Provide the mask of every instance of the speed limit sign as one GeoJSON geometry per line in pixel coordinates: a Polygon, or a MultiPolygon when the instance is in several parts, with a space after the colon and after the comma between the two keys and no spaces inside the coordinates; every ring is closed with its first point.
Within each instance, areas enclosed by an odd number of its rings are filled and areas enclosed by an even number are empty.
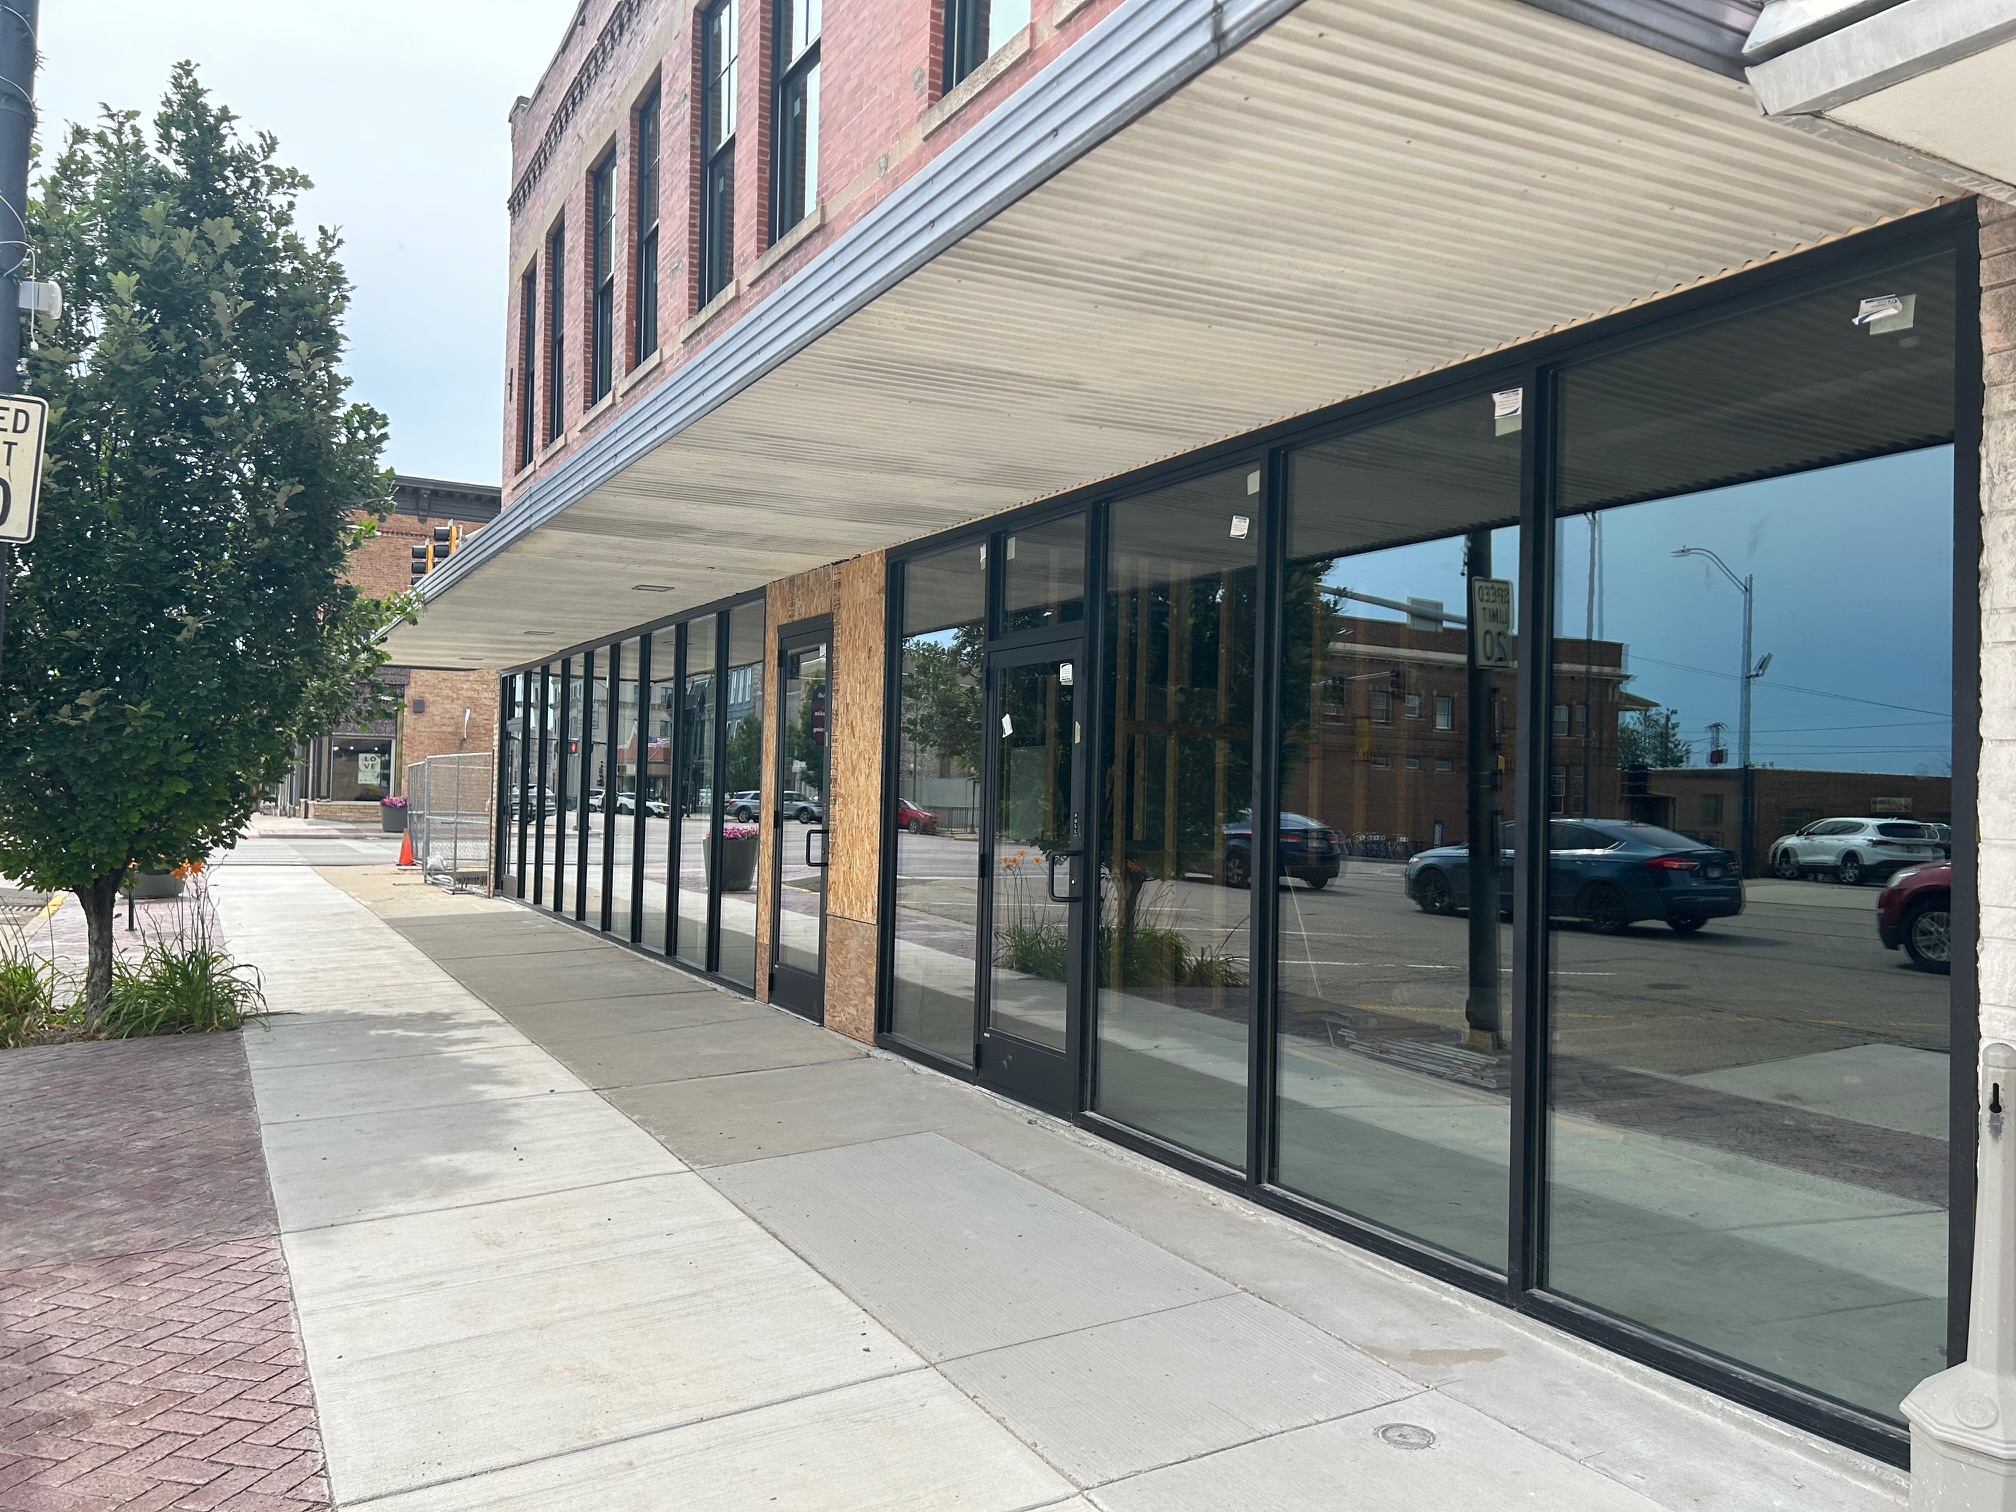
{"type": "Polygon", "coordinates": [[[35,536],[48,408],[46,401],[34,396],[0,395],[0,543],[25,544],[35,536]]]}
{"type": "Polygon", "coordinates": [[[1471,584],[1471,662],[1478,668],[1510,669],[1511,665],[1511,645],[1513,586],[1509,580],[1489,578],[1473,578],[1471,584]]]}

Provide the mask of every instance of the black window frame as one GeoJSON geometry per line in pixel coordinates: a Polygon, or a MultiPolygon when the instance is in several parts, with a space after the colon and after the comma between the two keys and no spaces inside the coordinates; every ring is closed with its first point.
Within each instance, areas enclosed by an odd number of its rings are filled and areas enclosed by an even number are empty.
{"type": "Polygon", "coordinates": [[[820,0],[772,0],[772,86],[770,92],[770,194],[768,243],[773,245],[810,215],[817,207],[818,85],[823,8],[820,0]],[[803,50],[793,54],[795,17],[806,11],[816,17],[803,50]],[[795,102],[804,110],[803,131],[793,131],[791,109],[795,102]]]}
{"type": "Polygon", "coordinates": [[[566,430],[566,332],[565,217],[556,221],[545,240],[545,255],[547,260],[546,299],[547,339],[545,357],[547,388],[545,444],[550,445],[562,438],[566,430]]]}
{"type": "Polygon", "coordinates": [[[615,374],[615,307],[617,210],[615,149],[611,147],[590,172],[590,255],[588,265],[591,294],[591,317],[589,337],[590,403],[598,403],[612,392],[615,374]]]}
{"type": "Polygon", "coordinates": [[[532,466],[539,450],[537,389],[539,365],[539,275],[537,256],[522,274],[520,293],[520,327],[517,470],[521,472],[532,466]]]}
{"type": "Polygon", "coordinates": [[[696,284],[696,308],[704,308],[732,284],[734,270],[734,182],[737,132],[736,99],[739,71],[738,0],[716,0],[700,12],[700,108],[696,114],[698,137],[698,264],[696,284]],[[724,41],[729,49],[723,60],[724,41]]]}
{"type": "Polygon", "coordinates": [[[638,108],[636,138],[637,146],[634,176],[635,204],[635,238],[633,248],[636,288],[636,309],[633,324],[633,367],[648,359],[659,347],[659,302],[658,298],[662,131],[662,87],[654,84],[638,108]]]}

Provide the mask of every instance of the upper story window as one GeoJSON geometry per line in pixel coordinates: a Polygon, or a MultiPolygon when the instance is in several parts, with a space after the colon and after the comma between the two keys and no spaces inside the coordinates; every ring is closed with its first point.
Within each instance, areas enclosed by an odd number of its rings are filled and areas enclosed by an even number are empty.
{"type": "Polygon", "coordinates": [[[565,220],[555,224],[547,239],[547,408],[546,441],[550,444],[564,434],[566,417],[565,402],[565,220]]]}
{"type": "Polygon", "coordinates": [[[616,266],[615,248],[616,232],[615,154],[612,149],[593,170],[591,177],[592,245],[591,249],[592,311],[590,342],[590,403],[597,402],[609,394],[613,383],[614,309],[616,266]]]}
{"type": "Polygon", "coordinates": [[[726,288],[732,278],[734,218],[734,152],[736,121],[737,49],[737,0],[718,0],[701,16],[702,64],[700,125],[699,304],[704,306],[726,288]]]}
{"type": "Polygon", "coordinates": [[[658,348],[659,178],[661,91],[654,86],[638,110],[636,186],[636,250],[637,305],[634,360],[640,363],[658,348]]]}
{"type": "Polygon", "coordinates": [[[537,412],[536,401],[538,306],[536,259],[534,265],[527,268],[521,279],[519,318],[521,325],[517,380],[518,390],[518,469],[522,471],[533,463],[537,447],[537,412]]]}
{"type": "Polygon", "coordinates": [[[946,0],[944,90],[949,91],[1030,22],[1030,0],[946,0]]]}
{"type": "Polygon", "coordinates": [[[772,147],[772,192],[771,239],[773,243],[810,213],[817,203],[819,76],[821,0],[775,0],[772,147]]]}

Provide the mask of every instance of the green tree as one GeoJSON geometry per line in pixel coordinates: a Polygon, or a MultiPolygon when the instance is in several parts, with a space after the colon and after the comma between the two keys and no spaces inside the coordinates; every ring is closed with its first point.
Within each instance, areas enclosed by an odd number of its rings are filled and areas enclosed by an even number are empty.
{"type": "Polygon", "coordinates": [[[914,639],[905,646],[902,682],[902,737],[913,752],[939,755],[971,779],[979,775],[981,758],[982,642],[976,627],[960,626],[949,639],[914,639]]]}
{"type": "Polygon", "coordinates": [[[1692,745],[1680,737],[1680,717],[1675,709],[1655,707],[1634,712],[1620,720],[1618,730],[1619,765],[1623,768],[1680,768],[1692,764],[1692,745]]]}
{"type": "Polygon", "coordinates": [[[374,636],[405,603],[368,600],[343,581],[347,555],[387,508],[383,416],[346,398],[340,323],[350,296],[333,233],[297,231],[293,208],[308,179],[278,162],[272,136],[245,137],[184,63],[174,73],[150,134],[134,112],[107,112],[95,128],[74,127],[30,203],[27,230],[43,275],[62,283],[67,309],[29,358],[27,389],[48,399],[51,413],[39,539],[11,563],[6,644],[0,663],[0,872],[80,896],[89,926],[86,1010],[99,1011],[110,987],[113,909],[130,867],[197,861],[234,842],[263,789],[285,773],[297,744],[348,714],[373,715],[374,636]]]}

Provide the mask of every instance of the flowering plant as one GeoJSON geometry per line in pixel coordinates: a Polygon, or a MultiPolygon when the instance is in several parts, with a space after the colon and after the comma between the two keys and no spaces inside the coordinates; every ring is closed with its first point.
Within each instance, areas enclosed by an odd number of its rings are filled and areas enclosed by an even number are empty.
{"type": "Polygon", "coordinates": [[[723,823],[720,833],[724,839],[732,840],[751,839],[756,838],[760,832],[760,827],[752,823],[731,822],[723,823]]]}
{"type": "Polygon", "coordinates": [[[380,800],[380,806],[384,808],[402,809],[408,806],[408,799],[403,796],[389,796],[380,800]]]}

